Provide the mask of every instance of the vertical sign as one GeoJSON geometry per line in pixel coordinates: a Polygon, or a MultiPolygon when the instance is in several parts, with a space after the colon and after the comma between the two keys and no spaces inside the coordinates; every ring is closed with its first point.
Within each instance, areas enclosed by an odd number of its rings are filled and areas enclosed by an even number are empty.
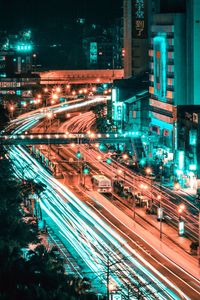
{"type": "Polygon", "coordinates": [[[153,50],[154,75],[154,94],[159,97],[157,98],[160,100],[165,100],[166,96],[167,76],[166,72],[167,70],[167,62],[166,37],[165,33],[159,33],[158,36],[154,37],[153,40],[153,50]]]}
{"type": "Polygon", "coordinates": [[[92,64],[96,64],[97,62],[97,43],[95,42],[91,42],[90,45],[90,63],[92,64]]]}
{"type": "Polygon", "coordinates": [[[135,38],[146,39],[148,36],[148,9],[147,4],[148,6],[147,0],[133,0],[132,3],[132,16],[133,24],[132,28],[133,38],[135,38]]]}

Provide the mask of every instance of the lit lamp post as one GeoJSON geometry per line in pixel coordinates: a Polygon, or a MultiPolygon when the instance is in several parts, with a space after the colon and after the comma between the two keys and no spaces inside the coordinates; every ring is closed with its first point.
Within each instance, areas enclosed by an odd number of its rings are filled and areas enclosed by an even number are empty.
{"type": "Polygon", "coordinates": [[[179,220],[179,235],[182,236],[184,235],[184,220],[182,220],[182,213],[183,213],[185,209],[185,205],[184,204],[180,204],[178,208],[179,220]]]}
{"type": "MultiPolygon", "coordinates": [[[[146,174],[149,176],[151,173],[152,175],[152,169],[149,167],[148,166],[145,170],[146,174]]],[[[151,192],[151,202],[150,209],[151,211],[152,203],[152,178],[150,178],[151,192]]]]}
{"type": "Polygon", "coordinates": [[[47,105],[47,97],[49,90],[46,86],[43,91],[44,91],[44,101],[45,99],[44,104],[46,108],[47,105]]]}
{"type": "Polygon", "coordinates": [[[123,179],[125,183],[125,175],[126,175],[125,171],[124,171],[120,169],[118,169],[117,172],[119,176],[121,176],[123,179]],[[124,177],[122,177],[122,176],[123,176],[124,177]]]}
{"type": "Polygon", "coordinates": [[[161,195],[158,195],[157,198],[159,201],[158,215],[157,217],[160,222],[160,240],[162,240],[162,226],[163,214],[162,199],[161,195]]]}
{"type": "Polygon", "coordinates": [[[9,109],[10,111],[11,117],[13,120],[13,114],[15,109],[14,105],[10,105],[9,109]]]}
{"type": "Polygon", "coordinates": [[[54,104],[58,99],[59,98],[57,94],[53,93],[55,94],[52,94],[51,104],[54,104]]]}
{"type": "MultiPolygon", "coordinates": [[[[141,190],[141,196],[145,195],[144,194],[144,191],[148,189],[148,186],[142,183],[140,186],[141,190]]],[[[141,206],[142,199],[138,201],[140,201],[140,208],[141,206]]]]}
{"type": "Polygon", "coordinates": [[[141,194],[143,195],[143,191],[148,189],[147,185],[146,185],[142,183],[140,186],[141,190],[141,194]]]}

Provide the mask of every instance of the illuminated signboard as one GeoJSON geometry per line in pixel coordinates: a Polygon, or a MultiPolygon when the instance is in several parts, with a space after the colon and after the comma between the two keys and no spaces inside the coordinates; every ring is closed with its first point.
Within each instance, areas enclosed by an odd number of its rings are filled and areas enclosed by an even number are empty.
{"type": "Polygon", "coordinates": [[[113,120],[116,121],[121,121],[122,119],[122,102],[116,102],[118,103],[114,103],[114,107],[113,120]]]}
{"type": "Polygon", "coordinates": [[[148,37],[148,31],[147,8],[147,4],[148,6],[147,0],[133,0],[132,3],[132,11],[133,29],[132,27],[133,38],[139,38],[144,39],[148,37]]]}
{"type": "Polygon", "coordinates": [[[97,62],[97,43],[95,42],[91,42],[90,45],[90,63],[92,64],[96,64],[97,62]]]}
{"type": "Polygon", "coordinates": [[[166,70],[167,64],[167,60],[166,41],[166,37],[165,33],[161,33],[153,39],[153,46],[154,52],[153,56],[154,70],[154,93],[158,98],[158,99],[162,100],[166,99],[166,91],[167,81],[166,83],[167,77],[166,70]]]}

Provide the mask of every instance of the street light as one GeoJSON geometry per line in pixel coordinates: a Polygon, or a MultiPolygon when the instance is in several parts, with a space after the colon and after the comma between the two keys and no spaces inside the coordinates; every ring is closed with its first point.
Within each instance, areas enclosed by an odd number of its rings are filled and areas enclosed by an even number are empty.
{"type": "Polygon", "coordinates": [[[152,173],[152,169],[149,167],[148,166],[145,170],[146,174],[149,175],[152,173]]]}
{"type": "Polygon", "coordinates": [[[127,160],[128,159],[128,155],[127,154],[123,154],[122,156],[123,160],[127,160]]]}
{"type": "Polygon", "coordinates": [[[14,105],[10,105],[9,109],[11,114],[11,118],[13,118],[13,114],[15,109],[14,105]]]}
{"type": "Polygon", "coordinates": [[[160,222],[160,240],[162,240],[162,227],[163,213],[162,203],[162,199],[161,195],[158,195],[157,198],[159,201],[159,206],[160,206],[158,210],[158,218],[160,222]]]}
{"type": "Polygon", "coordinates": [[[184,233],[184,221],[182,219],[182,213],[183,213],[185,209],[185,205],[184,204],[180,204],[178,207],[179,221],[179,234],[181,237],[184,233]]]}
{"type": "MultiPolygon", "coordinates": [[[[150,177],[151,192],[151,200],[150,211],[151,211],[153,199],[152,194],[152,178],[150,177]]],[[[148,175],[152,174],[152,169],[149,167],[148,166],[145,170],[146,174],[148,175]]]]}

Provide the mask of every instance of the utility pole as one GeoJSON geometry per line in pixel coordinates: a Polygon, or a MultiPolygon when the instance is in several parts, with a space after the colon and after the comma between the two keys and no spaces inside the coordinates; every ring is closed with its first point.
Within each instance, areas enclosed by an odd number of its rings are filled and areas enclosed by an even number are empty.
{"type": "Polygon", "coordinates": [[[110,294],[109,289],[109,285],[110,271],[110,262],[109,255],[108,253],[107,260],[107,270],[106,279],[107,293],[107,300],[109,300],[110,294]]]}

